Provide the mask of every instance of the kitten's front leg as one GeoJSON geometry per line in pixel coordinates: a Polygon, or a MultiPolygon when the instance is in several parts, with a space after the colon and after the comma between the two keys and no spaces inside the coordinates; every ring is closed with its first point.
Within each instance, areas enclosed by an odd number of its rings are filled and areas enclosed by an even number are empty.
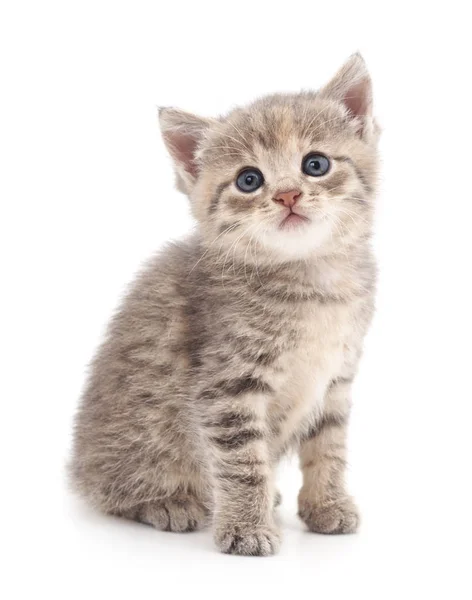
{"type": "Polygon", "coordinates": [[[234,554],[266,556],[277,552],[280,542],[279,532],[274,522],[274,508],[275,494],[265,415],[268,398],[263,392],[268,386],[258,379],[246,377],[217,383],[215,388],[205,391],[210,396],[218,389],[225,389],[225,397],[213,400],[208,407],[204,422],[205,435],[208,445],[214,489],[214,535],[216,543],[222,552],[234,554]]]}
{"type": "Polygon", "coordinates": [[[301,446],[300,453],[301,466],[303,473],[303,486],[299,494],[299,515],[311,531],[327,534],[352,533],[356,531],[359,521],[359,515],[355,504],[346,491],[344,478],[346,466],[346,430],[349,412],[351,380],[341,378],[332,383],[327,393],[324,413],[317,423],[308,433],[301,446]]]}

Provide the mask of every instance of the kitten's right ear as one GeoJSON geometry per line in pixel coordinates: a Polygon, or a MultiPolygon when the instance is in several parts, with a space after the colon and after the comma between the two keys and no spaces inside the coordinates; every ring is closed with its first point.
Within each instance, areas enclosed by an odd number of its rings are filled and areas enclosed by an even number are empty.
{"type": "Polygon", "coordinates": [[[169,152],[174,161],[177,177],[177,185],[180,190],[188,194],[192,189],[198,174],[197,151],[209,128],[215,121],[211,119],[202,118],[187,112],[172,108],[159,108],[159,118],[162,135],[169,152]]]}

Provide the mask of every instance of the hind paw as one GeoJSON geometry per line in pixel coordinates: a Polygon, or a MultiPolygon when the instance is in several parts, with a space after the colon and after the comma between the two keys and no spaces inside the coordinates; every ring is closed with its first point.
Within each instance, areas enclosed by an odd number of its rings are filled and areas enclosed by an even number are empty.
{"type": "Polygon", "coordinates": [[[180,495],[150,502],[142,505],[133,517],[136,520],[153,526],[158,529],[163,531],[184,532],[189,532],[203,528],[208,524],[209,511],[193,496],[189,495],[180,495]]]}

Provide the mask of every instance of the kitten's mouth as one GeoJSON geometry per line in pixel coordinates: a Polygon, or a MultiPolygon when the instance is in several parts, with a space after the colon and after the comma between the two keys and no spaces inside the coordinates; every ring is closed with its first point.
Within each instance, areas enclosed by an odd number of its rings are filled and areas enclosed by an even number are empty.
{"type": "Polygon", "coordinates": [[[292,229],[300,226],[305,223],[309,222],[308,218],[292,211],[279,223],[279,229],[292,229]]]}

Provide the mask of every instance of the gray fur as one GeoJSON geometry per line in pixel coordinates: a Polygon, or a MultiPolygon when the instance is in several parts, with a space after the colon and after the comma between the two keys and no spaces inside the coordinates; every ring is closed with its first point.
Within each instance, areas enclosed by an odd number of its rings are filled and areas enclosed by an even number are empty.
{"type": "Polygon", "coordinates": [[[299,498],[300,515],[310,530],[326,533],[352,532],[357,528],[358,514],[344,487],[345,435],[350,403],[350,389],[373,310],[375,267],[370,245],[377,167],[377,129],[370,113],[354,114],[344,99],[354,87],[369,98],[354,105],[370,107],[370,82],[361,57],[354,56],[327,87],[318,93],[271,96],[217,120],[203,119],[168,108],[160,112],[164,138],[174,159],[180,188],[188,193],[199,231],[184,241],[167,245],[139,274],[110,325],[104,342],[97,352],[76,420],[71,476],[76,489],[101,511],[149,523],[160,529],[185,532],[213,523],[215,542],[224,553],[267,555],[277,551],[281,537],[274,520],[274,505],[281,500],[274,487],[274,466],[288,449],[298,448],[305,480],[299,498]],[[282,207],[271,200],[276,190],[296,185],[304,192],[299,205],[311,222],[292,232],[278,229],[282,207]],[[301,158],[309,151],[322,151],[333,160],[332,172],[316,181],[300,171],[301,158]],[[241,194],[233,183],[242,166],[259,166],[267,180],[256,194],[241,194]]]}

